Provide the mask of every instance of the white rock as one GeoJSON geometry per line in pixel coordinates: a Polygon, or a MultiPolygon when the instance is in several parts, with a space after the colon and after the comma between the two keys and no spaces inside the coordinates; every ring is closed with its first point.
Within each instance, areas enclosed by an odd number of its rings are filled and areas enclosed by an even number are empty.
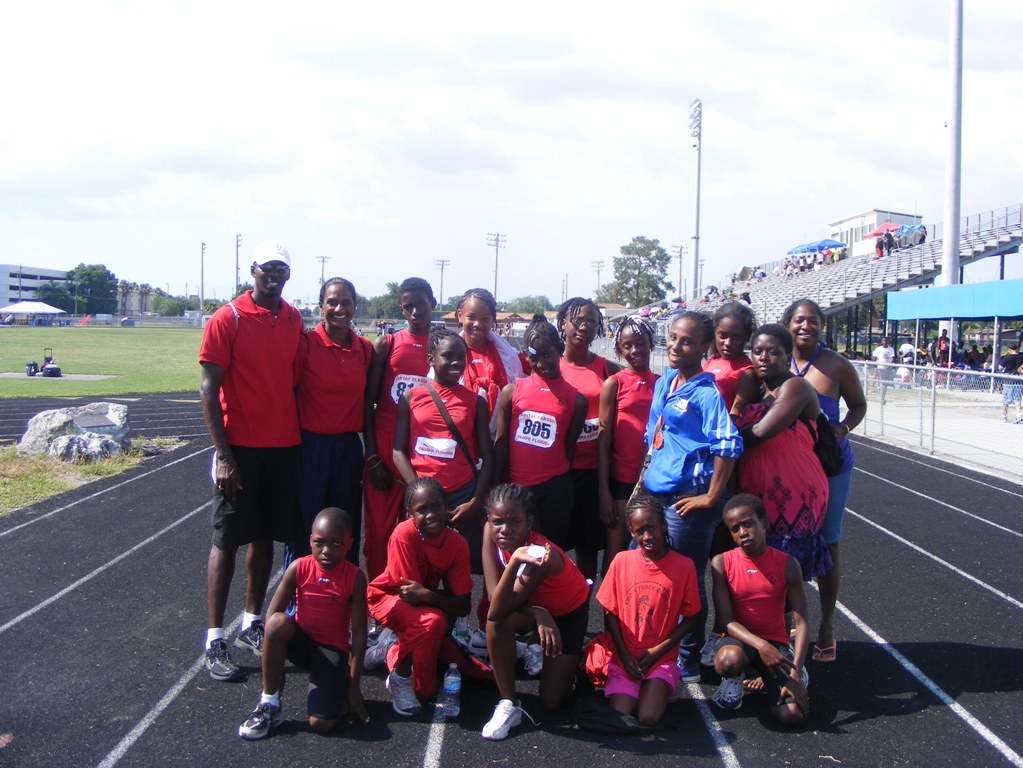
{"type": "Polygon", "coordinates": [[[121,445],[106,435],[91,433],[80,435],[64,435],[56,438],[49,447],[48,453],[51,458],[69,462],[82,461],[91,461],[116,455],[121,452],[121,445]]]}
{"type": "Polygon", "coordinates": [[[30,420],[26,431],[17,446],[17,454],[31,456],[47,454],[51,445],[58,437],[90,434],[106,436],[120,447],[126,446],[130,429],[127,406],[114,403],[99,402],[81,406],[42,411],[30,420]]]}

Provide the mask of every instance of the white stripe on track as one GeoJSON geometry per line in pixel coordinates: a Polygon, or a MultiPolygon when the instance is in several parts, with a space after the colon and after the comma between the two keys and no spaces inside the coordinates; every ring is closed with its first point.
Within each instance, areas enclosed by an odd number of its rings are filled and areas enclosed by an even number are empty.
{"type": "Polygon", "coordinates": [[[907,492],[962,514],[971,518],[1017,537],[1023,538],[1023,532],[1018,531],[998,524],[988,519],[975,514],[931,496],[895,482],[874,473],[855,467],[856,471],[883,482],[887,483],[907,492]]]}
{"type": "Polygon", "coordinates": [[[213,503],[212,500],[193,510],[156,533],[138,543],[129,549],[69,585],[55,594],[0,626],[0,635],[19,623],[35,614],[107,570],[119,562],[186,521],[213,503]]]}
{"type": "MultiPolygon", "coordinates": [[[[973,731],[1017,768],[1023,768],[1023,756],[1016,752],[967,710],[959,704],[920,669],[851,611],[840,602],[837,605],[838,610],[883,650],[891,656],[900,666],[926,688],[944,705],[967,724],[973,731]]],[[[816,589],[816,584],[811,584],[816,589]]]]}
{"type": "Polygon", "coordinates": [[[429,729],[427,741],[422,764],[423,768],[440,768],[445,728],[445,719],[443,711],[440,707],[435,706],[429,729]]]}
{"type": "MultiPolygon", "coordinates": [[[[988,489],[1001,492],[1019,498],[1023,498],[1023,494],[1010,490],[991,485],[986,481],[963,475],[959,473],[934,464],[910,457],[900,453],[884,449],[868,442],[856,440],[855,444],[887,455],[894,456],[905,461],[954,476],[958,480],[972,482],[983,486],[988,489]]],[[[949,460],[934,457],[935,461],[952,464],[949,460]]],[[[868,441],[877,439],[866,437],[868,441]]],[[[859,436],[854,433],[854,437],[859,436]]]]}
{"type": "Polygon", "coordinates": [[[212,445],[166,464],[125,480],[119,483],[41,515],[18,525],[0,532],[0,538],[8,535],[27,526],[48,518],[58,513],[66,510],[85,502],[99,497],[105,494],[194,457],[204,452],[212,450],[212,445]]]}
{"type": "Polygon", "coordinates": [[[943,559],[929,552],[881,525],[859,514],[847,507],[845,511],[874,527],[917,552],[931,559],[960,576],[988,591],[1017,608],[1023,609],[1023,603],[1004,592],[962,570],[943,559]]]}
{"type": "Polygon", "coordinates": [[[695,705],[713,742],[725,768],[741,768],[741,764],[731,746],[725,737],[718,721],[712,712],[705,696],[699,684],[693,683],[686,683],[685,687],[688,695],[695,705]]]}
{"type": "MultiPolygon", "coordinates": [[[[199,657],[157,703],[136,725],[129,733],[124,736],[97,766],[97,768],[111,768],[116,764],[184,689],[198,673],[204,669],[204,654],[199,657]]],[[[282,570],[278,570],[268,584],[267,593],[271,593],[283,574],[282,570]]],[[[237,628],[240,622],[240,616],[226,630],[225,636],[230,636],[237,628]]]]}

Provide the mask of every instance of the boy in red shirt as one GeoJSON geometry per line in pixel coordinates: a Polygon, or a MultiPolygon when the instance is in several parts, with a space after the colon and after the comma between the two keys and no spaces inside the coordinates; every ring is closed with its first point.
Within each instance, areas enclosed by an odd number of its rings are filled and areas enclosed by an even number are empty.
{"type": "Polygon", "coordinates": [[[808,639],[806,616],[806,601],[799,562],[793,557],[766,545],[766,511],[761,500],[750,494],[737,494],[726,503],[723,513],[724,523],[738,547],[713,558],[711,563],[716,624],[727,631],[716,649],[715,666],[723,681],[712,699],[720,708],[734,710],[742,706],[743,678],[749,665],[759,671],[774,714],[783,725],[794,726],[803,723],[809,711],[807,688],[808,678],[804,665],[808,639]],[[791,647],[785,620],[786,598],[795,620],[795,648],[791,647]]]}
{"type": "Polygon", "coordinates": [[[310,670],[308,701],[308,721],[311,728],[322,734],[334,729],[340,720],[343,702],[347,701],[349,721],[356,717],[364,724],[369,719],[364,706],[360,685],[366,642],[366,581],[363,572],[344,558],[352,543],[351,524],[346,512],[330,506],[321,511],[314,520],[310,537],[311,554],[293,561],[287,569],[269,607],[262,656],[263,691],[257,707],[238,730],[242,739],[261,739],[284,721],[280,699],[285,659],[310,670]],[[297,604],[294,618],[284,612],[291,600],[297,604]]]}

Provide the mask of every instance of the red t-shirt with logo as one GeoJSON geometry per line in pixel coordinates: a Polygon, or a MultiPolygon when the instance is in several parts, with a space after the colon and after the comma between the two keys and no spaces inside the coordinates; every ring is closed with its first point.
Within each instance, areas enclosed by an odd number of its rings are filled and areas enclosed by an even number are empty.
{"type": "Polygon", "coordinates": [[[630,369],[625,369],[614,374],[617,384],[616,410],[611,475],[614,480],[625,483],[635,483],[638,479],[646,449],[644,438],[653,396],[653,391],[658,375],[651,371],[637,372],[630,369]]]}
{"type": "Polygon", "coordinates": [[[762,554],[754,558],[747,556],[740,547],[724,552],[723,559],[726,578],[731,592],[732,618],[757,636],[773,642],[788,643],[789,637],[785,622],[785,602],[788,590],[785,570],[789,555],[769,546],[762,554]]]}
{"type": "Polygon", "coordinates": [[[396,408],[398,400],[407,390],[416,385],[425,383],[429,367],[427,359],[429,335],[418,336],[412,334],[406,329],[402,329],[393,335],[388,343],[389,353],[384,363],[380,389],[375,412],[375,426],[393,431],[396,423],[396,408]]]}
{"type": "Polygon", "coordinates": [[[350,345],[344,348],[332,341],[321,323],[304,335],[301,373],[296,395],[301,429],[316,433],[333,435],[351,432],[361,432],[363,428],[365,388],[372,354],[372,346],[369,340],[350,331],[350,345]]]}
{"type": "MultiPolygon", "coordinates": [[[[539,533],[531,531],[527,538],[526,545],[550,546],[552,551],[560,553],[563,563],[562,569],[555,573],[549,573],[530,596],[528,602],[532,605],[544,608],[554,617],[563,616],[577,609],[587,601],[589,594],[589,586],[573,560],[567,557],[562,549],[539,533]]],[[[497,548],[498,563],[505,568],[511,553],[497,548]]]]}
{"type": "Polygon", "coordinates": [[[226,434],[230,445],[257,448],[299,445],[300,439],[295,393],[299,371],[299,352],[304,326],[303,319],[295,308],[281,299],[277,314],[256,305],[249,291],[215,311],[204,327],[199,352],[199,362],[216,365],[225,371],[219,395],[226,434]]]}
{"type": "Polygon", "coordinates": [[[324,570],[311,554],[296,560],[296,622],[311,639],[318,643],[335,647],[345,652],[350,651],[351,613],[353,586],[358,567],[344,560],[331,570],[324,570]]]}
{"type": "Polygon", "coordinates": [[[599,430],[599,397],[601,386],[608,376],[607,361],[603,357],[595,355],[593,360],[587,366],[579,366],[572,364],[561,358],[560,369],[563,378],[587,399],[586,419],[574,451],[571,468],[592,469],[597,468],[597,441],[599,430]]]}
{"type": "MultiPolygon", "coordinates": [[[[426,386],[415,386],[409,392],[409,460],[418,477],[435,477],[448,493],[468,484],[473,478],[475,473],[447,426],[426,386]]],[[[479,397],[460,383],[447,388],[433,381],[432,385],[443,403],[453,423],[474,460],[478,459],[475,430],[476,409],[479,397]]]]}
{"type": "Polygon", "coordinates": [[[430,539],[424,538],[415,526],[413,519],[409,518],[397,525],[389,538],[387,549],[387,564],[385,570],[368,585],[368,600],[371,607],[382,599],[396,594],[404,578],[416,581],[428,589],[436,591],[442,579],[452,595],[471,594],[473,586],[469,563],[469,551],[467,541],[453,529],[447,528],[437,537],[430,539]]]}

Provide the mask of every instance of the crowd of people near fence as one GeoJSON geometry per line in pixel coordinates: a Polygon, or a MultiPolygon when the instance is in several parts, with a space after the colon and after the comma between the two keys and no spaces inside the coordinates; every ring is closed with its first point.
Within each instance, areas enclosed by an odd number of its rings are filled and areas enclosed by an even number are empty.
{"type": "Polygon", "coordinates": [[[458,332],[431,323],[436,301],[428,281],[408,277],[397,291],[406,327],[370,342],[353,330],[356,288],[342,277],[324,281],[319,298],[320,322],[310,331],[282,296],[292,263],[286,248],[271,242],[256,247],[250,269],[254,287],[217,311],[205,327],[200,351],[202,407],[215,452],[211,469],[215,503],[209,570],[205,667],[215,681],[242,676],[225,637],[226,602],[238,549],[245,545],[246,603],[232,646],[261,659],[262,694],[237,734],[261,739],[283,722],[282,685],[286,660],[310,672],[306,714],[311,728],[322,733],[367,717],[361,691],[363,672],[381,665],[395,716],[414,717],[432,702],[453,717],[461,678],[494,686],[496,704],[481,736],[500,741],[529,716],[516,690],[517,663],[539,678],[539,705],[562,710],[578,697],[600,698],[598,722],[641,732],[656,726],[687,683],[718,682],[713,703],[734,711],[751,692],[766,691],[769,710],[785,726],[804,723],[810,708],[808,663],[834,663],[839,653],[833,624],[841,573],[841,526],[854,465],[848,434],[866,415],[866,399],[851,363],[822,344],[823,313],[812,300],[796,301],[777,322],[761,324],[745,302],[726,302],[713,315],[685,309],[673,316],[666,338],[667,368],[650,370],[656,334],[647,317],[626,317],[614,326],[615,361],[593,353],[590,345],[604,333],[604,320],[594,301],[579,296],[563,302],[553,323],[540,313],[531,319],[518,350],[493,331],[497,303],[487,289],[470,289],[458,301],[458,332]],[[284,577],[263,614],[275,540],[286,544],[284,577]],[[822,617],[810,628],[804,582],[817,580],[822,617]],[[605,633],[587,637],[590,610],[603,614],[605,633]],[[473,575],[483,578],[483,596],[472,606],[473,575]]]}

